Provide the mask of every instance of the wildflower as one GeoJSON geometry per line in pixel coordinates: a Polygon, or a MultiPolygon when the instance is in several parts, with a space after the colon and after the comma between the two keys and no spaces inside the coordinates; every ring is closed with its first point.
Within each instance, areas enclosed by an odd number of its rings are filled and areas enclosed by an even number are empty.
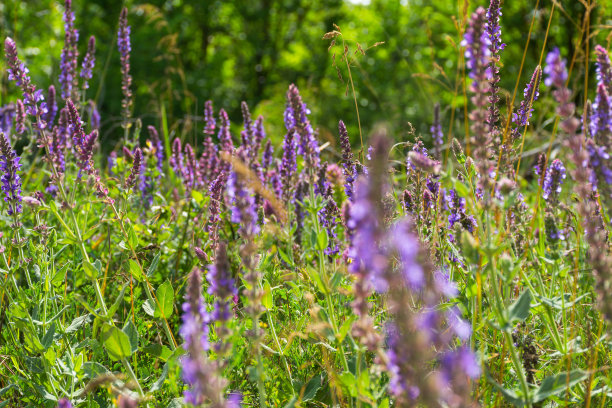
{"type": "Polygon", "coordinates": [[[436,157],[441,158],[441,149],[444,142],[444,137],[440,120],[440,105],[436,103],[434,106],[434,119],[430,130],[435,148],[436,153],[436,157]]]}
{"type": "Polygon", "coordinates": [[[304,157],[306,163],[306,167],[315,170],[319,167],[320,162],[319,157],[319,147],[311,124],[308,118],[310,111],[302,100],[297,87],[293,84],[291,84],[287,93],[287,105],[285,111],[285,124],[288,132],[294,130],[298,138],[298,153],[304,157]]]}
{"type": "Polygon", "coordinates": [[[603,84],[607,88],[608,94],[612,94],[612,70],[609,55],[605,48],[598,44],[595,48],[595,52],[597,57],[597,61],[596,68],[598,84],[603,84]]]}
{"type": "Polygon", "coordinates": [[[57,112],[56,91],[54,86],[50,85],[48,89],[47,98],[47,112],[44,116],[43,119],[47,126],[47,127],[51,127],[55,119],[57,112]]]}
{"type": "Polygon", "coordinates": [[[214,264],[209,267],[208,279],[209,285],[208,293],[215,298],[213,311],[211,315],[211,319],[219,323],[216,329],[217,336],[220,340],[215,346],[216,351],[222,355],[226,354],[232,346],[226,341],[229,334],[229,329],[226,324],[232,317],[230,310],[230,300],[239,293],[232,277],[225,244],[219,244],[216,249],[215,260],[214,264]]]}
{"type": "Polygon", "coordinates": [[[559,159],[555,159],[550,166],[548,170],[545,175],[543,189],[543,193],[542,197],[547,200],[550,200],[553,204],[557,201],[559,193],[560,193],[563,181],[566,177],[566,170],[563,164],[559,159]]]}
{"type": "Polygon", "coordinates": [[[218,138],[220,143],[220,147],[222,151],[231,152],[234,150],[232,139],[230,132],[230,125],[229,118],[225,110],[221,109],[219,113],[221,125],[219,128],[218,138]]]}
{"type": "Polygon", "coordinates": [[[260,115],[256,120],[254,126],[253,137],[254,137],[252,149],[252,154],[251,152],[252,157],[256,157],[258,155],[260,147],[262,142],[265,138],[266,134],[263,122],[263,116],[260,115]]]}
{"type": "Polygon", "coordinates": [[[151,144],[156,160],[156,167],[159,173],[158,177],[162,177],[163,172],[164,152],[164,148],[162,142],[156,129],[154,126],[148,126],[148,130],[151,140],[151,144]]]}
{"type": "Polygon", "coordinates": [[[522,128],[529,125],[529,120],[531,117],[533,110],[533,103],[538,100],[539,92],[539,85],[541,77],[541,68],[539,65],[534,71],[530,80],[524,90],[523,99],[517,111],[513,113],[512,121],[515,125],[510,135],[511,144],[518,139],[522,128]]]}
{"type": "Polygon", "coordinates": [[[83,80],[83,88],[88,90],[89,86],[88,82],[92,77],[92,72],[95,65],[95,38],[93,35],[89,38],[87,52],[83,60],[80,75],[83,80]]]}
{"type": "Polygon", "coordinates": [[[128,190],[135,186],[136,181],[141,173],[142,169],[143,159],[141,150],[138,146],[135,150],[134,154],[132,167],[129,175],[125,182],[125,188],[128,190]]]}
{"type": "Polygon", "coordinates": [[[22,213],[21,179],[18,173],[21,169],[20,158],[12,148],[7,137],[2,133],[0,136],[0,170],[2,174],[0,178],[1,188],[5,196],[4,201],[8,204],[7,214],[12,215],[22,213]]]}
{"type": "Polygon", "coordinates": [[[97,130],[93,130],[90,134],[86,135],[82,127],[81,119],[76,107],[69,98],[66,105],[68,112],[68,118],[70,123],[73,143],[74,148],[77,154],[79,170],[79,179],[82,171],[91,172],[93,168],[92,158],[93,154],[93,148],[98,135],[97,130]]]}
{"type": "Polygon", "coordinates": [[[73,407],[69,400],[64,398],[63,398],[58,401],[58,408],[71,408],[73,407]]]}
{"type": "Polygon", "coordinates": [[[0,132],[7,134],[10,134],[13,124],[13,120],[15,116],[15,111],[16,109],[14,104],[11,103],[4,106],[0,107],[0,132]]]}
{"type": "Polygon", "coordinates": [[[293,187],[293,176],[297,169],[296,156],[295,152],[296,150],[296,143],[295,138],[296,134],[293,130],[289,130],[285,136],[283,144],[283,154],[280,169],[280,178],[282,183],[283,191],[282,198],[286,200],[290,197],[291,191],[293,187]]]}
{"type": "Polygon", "coordinates": [[[502,14],[499,0],[491,0],[486,16],[487,20],[485,27],[485,31],[488,38],[488,48],[490,56],[487,69],[487,73],[489,77],[489,93],[488,102],[489,100],[487,122],[491,139],[497,141],[499,130],[497,125],[499,118],[499,110],[497,104],[499,101],[499,88],[498,84],[500,80],[499,69],[500,56],[499,54],[505,47],[501,40],[501,28],[499,22],[502,14]]]}
{"type": "Polygon", "coordinates": [[[340,188],[344,186],[345,180],[344,176],[343,171],[336,163],[332,163],[327,165],[325,173],[326,180],[335,188],[340,188]]]}
{"type": "Polygon", "coordinates": [[[214,181],[211,182],[209,189],[210,198],[209,205],[209,215],[207,229],[212,248],[216,248],[218,243],[218,231],[220,219],[220,209],[222,201],[222,194],[226,187],[227,179],[227,175],[225,172],[221,172],[214,181]]]}
{"type": "Polygon", "coordinates": [[[274,149],[270,140],[268,140],[265,146],[262,154],[261,165],[263,169],[267,172],[271,167],[273,163],[274,158],[273,155],[274,149]]]}
{"type": "Polygon", "coordinates": [[[354,157],[352,151],[347,130],[343,121],[339,121],[339,126],[340,142],[342,150],[342,166],[345,179],[345,192],[350,201],[353,201],[354,182],[357,174],[354,157]]]}
{"type": "Polygon", "coordinates": [[[209,136],[212,136],[215,132],[216,121],[215,121],[213,108],[212,101],[205,101],[204,114],[204,118],[205,122],[204,133],[209,136]]]}
{"type": "Polygon", "coordinates": [[[21,87],[22,91],[23,102],[27,113],[36,118],[35,127],[39,129],[44,129],[46,125],[41,116],[46,114],[47,110],[41,90],[37,90],[31,82],[28,70],[23,63],[19,60],[15,43],[9,36],[5,40],[5,52],[7,61],[9,68],[7,71],[9,80],[14,80],[17,86],[21,87]]]}
{"type": "Polygon", "coordinates": [[[185,171],[184,168],[184,159],[183,155],[181,141],[177,136],[174,141],[172,145],[172,154],[170,158],[170,165],[174,171],[179,177],[183,177],[185,171]]]}
{"type": "Polygon", "coordinates": [[[15,112],[15,130],[17,134],[22,134],[25,130],[25,109],[22,101],[21,100],[17,100],[15,112]]]}
{"type": "Polygon", "coordinates": [[[126,122],[131,116],[131,110],[133,102],[131,87],[132,82],[132,78],[130,74],[130,58],[131,46],[130,33],[131,29],[128,23],[128,12],[127,8],[123,8],[120,15],[117,42],[120,55],[123,99],[122,100],[123,118],[126,122]]]}
{"type": "Polygon", "coordinates": [[[612,105],[608,93],[604,84],[598,84],[597,93],[594,101],[592,105],[592,113],[590,116],[590,127],[589,125],[590,136],[599,144],[605,146],[612,146],[612,105]]]}
{"type": "Polygon", "coordinates": [[[77,66],[78,52],[77,44],[78,40],[78,32],[74,25],[75,18],[72,9],[72,0],[66,0],[65,5],[63,18],[64,22],[64,29],[65,35],[64,40],[64,44],[61,55],[60,72],[59,81],[61,85],[61,96],[65,101],[73,96],[73,86],[75,79],[77,66]]]}
{"type": "Polygon", "coordinates": [[[237,173],[232,172],[229,177],[227,185],[227,189],[228,195],[232,204],[231,210],[232,212],[231,221],[240,225],[239,231],[243,237],[254,237],[259,231],[259,227],[257,224],[257,216],[255,202],[255,198],[245,186],[243,181],[237,173]]]}

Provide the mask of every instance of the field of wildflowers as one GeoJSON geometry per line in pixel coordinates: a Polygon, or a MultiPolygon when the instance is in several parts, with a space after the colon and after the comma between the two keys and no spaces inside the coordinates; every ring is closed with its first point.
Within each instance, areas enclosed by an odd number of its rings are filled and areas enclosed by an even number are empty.
{"type": "MultiPolygon", "coordinates": [[[[565,55],[552,43],[542,50],[540,65],[520,67],[533,74],[512,96],[500,92],[504,48],[521,45],[503,43],[501,0],[466,11],[462,47],[465,59],[466,114],[453,119],[463,121],[464,134],[445,132],[448,110],[436,103],[429,134],[390,135],[385,128],[359,129],[360,146],[353,146],[344,122],[338,118],[337,144],[323,143],[297,86],[287,84],[282,145],[266,134],[266,118],[252,116],[246,102],[241,105],[243,124],[231,124],[227,112],[206,101],[197,143],[172,136],[165,116],[145,130],[133,110],[130,26],[127,7],[120,13],[116,43],[121,61],[122,119],[118,146],[105,158],[99,142],[100,115],[87,85],[97,71],[95,37],[87,38],[87,53],[81,57],[71,0],[66,0],[60,75],[46,90],[33,82],[18,44],[11,37],[3,40],[8,79],[22,97],[0,106],[0,180],[4,199],[0,207],[0,407],[352,407],[612,407],[612,262],[609,239],[612,197],[612,70],[606,46],[590,43],[588,33],[579,43],[586,54],[583,89],[569,89],[577,53],[565,55]],[[523,146],[541,102],[555,107],[543,126],[549,128],[550,141],[529,160],[523,146]],[[595,65],[596,78],[589,78],[589,64],[595,65]]],[[[322,36],[334,46],[345,42],[339,27],[322,36]]],[[[351,54],[346,47],[336,62],[346,63],[350,79],[351,54]]]]}

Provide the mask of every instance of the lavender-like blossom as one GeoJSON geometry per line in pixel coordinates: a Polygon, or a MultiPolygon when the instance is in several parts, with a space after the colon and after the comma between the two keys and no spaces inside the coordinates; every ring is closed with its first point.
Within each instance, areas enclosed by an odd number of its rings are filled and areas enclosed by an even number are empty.
{"type": "Polygon", "coordinates": [[[599,84],[597,88],[597,93],[594,101],[592,105],[592,112],[590,116],[590,127],[589,125],[590,136],[594,139],[597,144],[605,146],[611,146],[612,136],[612,106],[609,95],[604,84],[599,84]]]}
{"type": "Polygon", "coordinates": [[[7,134],[11,132],[16,109],[14,103],[10,103],[6,105],[1,107],[0,108],[0,132],[7,134]]]}
{"type": "Polygon", "coordinates": [[[441,157],[441,149],[444,142],[444,136],[440,120],[440,106],[437,102],[434,106],[434,119],[430,130],[435,148],[436,156],[439,160],[441,157]]]}
{"type": "Polygon", "coordinates": [[[230,123],[229,118],[225,110],[221,109],[219,112],[220,120],[221,124],[219,128],[218,136],[220,147],[222,151],[231,152],[235,149],[234,148],[230,131],[230,123]]]}
{"type": "Polygon", "coordinates": [[[57,112],[58,108],[56,98],[56,91],[54,86],[50,85],[48,89],[47,98],[47,112],[44,116],[43,119],[46,124],[48,128],[51,128],[55,119],[57,112]]]}
{"type": "Polygon", "coordinates": [[[125,182],[125,188],[128,190],[134,187],[135,183],[142,171],[143,158],[141,149],[138,146],[135,150],[134,154],[132,167],[129,175],[125,182]]]}
{"type": "Polygon", "coordinates": [[[218,244],[218,232],[220,220],[221,220],[220,213],[223,192],[226,188],[227,182],[227,175],[225,172],[221,172],[211,183],[209,189],[210,200],[209,201],[209,215],[207,229],[212,248],[215,249],[218,244]]]}
{"type": "Polygon", "coordinates": [[[31,82],[28,70],[23,63],[19,60],[15,43],[9,36],[5,40],[5,52],[7,61],[9,68],[7,71],[9,80],[14,80],[17,86],[19,86],[22,90],[23,103],[26,108],[26,112],[30,115],[36,117],[35,127],[42,130],[47,125],[41,117],[46,114],[47,110],[41,90],[37,90],[31,82]]]}
{"type": "Polygon", "coordinates": [[[195,156],[193,149],[189,143],[186,143],[184,148],[185,152],[185,164],[183,174],[183,181],[188,195],[195,186],[197,180],[198,174],[198,163],[195,156]]]}
{"type": "Polygon", "coordinates": [[[562,58],[559,48],[555,47],[552,51],[547,54],[546,60],[546,64],[543,70],[545,77],[544,84],[549,87],[553,86],[557,88],[561,88],[565,86],[565,83],[568,77],[568,73],[566,67],[566,60],[562,58]]]}
{"type": "Polygon", "coordinates": [[[259,233],[259,227],[257,223],[257,209],[255,203],[255,198],[244,184],[244,180],[235,172],[231,172],[227,184],[227,190],[228,196],[232,205],[231,210],[231,221],[239,225],[239,233],[244,237],[253,237],[259,233]]]}
{"type": "Polygon", "coordinates": [[[93,163],[92,159],[95,142],[98,136],[97,130],[93,130],[90,134],[86,135],[83,129],[80,116],[76,107],[70,99],[68,99],[66,105],[68,109],[68,117],[71,127],[73,146],[77,156],[77,163],[79,167],[78,177],[80,178],[83,171],[90,173],[93,171],[93,163]]]}
{"type": "Polygon", "coordinates": [[[25,130],[25,123],[26,117],[25,108],[22,101],[21,100],[17,100],[16,104],[15,115],[15,130],[17,134],[22,134],[25,130]]]}
{"type": "Polygon", "coordinates": [[[87,52],[83,60],[80,75],[81,78],[83,78],[83,88],[88,90],[89,86],[89,81],[93,75],[93,69],[95,65],[95,38],[96,37],[92,36],[89,38],[87,52]]]}
{"type": "Polygon", "coordinates": [[[500,4],[500,0],[491,0],[490,5],[487,11],[487,22],[485,26],[485,31],[489,41],[489,46],[488,46],[490,57],[487,69],[489,78],[489,100],[487,121],[490,137],[497,142],[499,131],[497,124],[499,119],[499,110],[497,105],[499,101],[499,83],[500,79],[499,68],[500,57],[499,53],[505,48],[505,44],[501,40],[501,28],[499,22],[502,14],[500,4]]]}
{"type": "Polygon", "coordinates": [[[229,334],[229,329],[226,324],[232,317],[230,306],[231,299],[239,293],[232,277],[225,244],[219,244],[216,250],[215,261],[209,268],[207,279],[210,285],[208,289],[208,293],[214,296],[214,304],[211,316],[212,320],[218,322],[216,330],[219,341],[215,346],[215,350],[223,356],[231,348],[231,344],[226,341],[229,334]]]}
{"type": "Polygon", "coordinates": [[[571,100],[571,92],[565,84],[568,76],[565,59],[561,58],[560,51],[556,48],[547,55],[544,72],[546,76],[545,81],[545,85],[550,86],[554,88],[553,95],[558,104],[555,112],[563,119],[560,125],[560,129],[572,136],[579,127],[580,123],[574,116],[575,105],[571,100]]]}
{"type": "Polygon", "coordinates": [[[609,189],[612,184],[612,170],[609,165],[610,156],[607,152],[605,147],[596,145],[592,139],[587,139],[586,144],[586,150],[588,153],[588,165],[592,170],[590,173],[590,183],[591,181],[593,191],[595,191],[599,188],[609,189]]]}
{"type": "Polygon", "coordinates": [[[181,142],[178,137],[173,141],[170,161],[170,165],[174,171],[177,176],[183,177],[184,171],[184,159],[183,155],[181,142]]]}
{"type": "Polygon", "coordinates": [[[59,81],[61,85],[61,97],[66,100],[72,97],[77,66],[78,52],[77,44],[78,40],[78,32],[74,25],[75,18],[72,9],[72,0],[66,0],[65,5],[63,18],[65,35],[64,40],[64,44],[61,55],[60,72],[59,81]]]}
{"type": "Polygon", "coordinates": [[[302,100],[297,87],[293,84],[291,84],[287,93],[287,103],[285,111],[285,124],[288,132],[294,130],[298,137],[298,153],[304,157],[307,168],[318,169],[320,163],[319,154],[319,149],[314,130],[308,118],[310,111],[302,100]]]}
{"type": "Polygon", "coordinates": [[[263,116],[260,115],[256,120],[254,124],[253,137],[254,137],[252,149],[252,156],[256,158],[259,153],[259,149],[260,151],[262,141],[266,138],[266,134],[263,122],[263,116]]]}
{"type": "Polygon", "coordinates": [[[296,134],[293,130],[289,130],[285,136],[283,144],[283,152],[282,159],[279,171],[280,171],[280,177],[283,188],[282,199],[287,200],[290,198],[293,187],[293,181],[294,175],[297,169],[296,154],[296,142],[295,138],[296,134]]]}
{"type": "Polygon", "coordinates": [[[114,175],[113,169],[117,164],[117,155],[116,151],[111,151],[111,152],[107,158],[107,167],[109,174],[110,175],[114,175]]]}
{"type": "Polygon", "coordinates": [[[0,133],[0,170],[1,174],[0,179],[1,188],[5,196],[4,201],[8,204],[7,212],[9,216],[22,213],[21,179],[18,173],[21,169],[20,158],[12,148],[8,139],[3,133],[0,133]]]}
{"type": "Polygon", "coordinates": [[[57,408],[73,408],[73,407],[69,400],[65,398],[63,398],[58,401],[58,403],[57,408]]]}
{"type": "Polygon", "coordinates": [[[490,155],[491,136],[488,131],[486,104],[487,106],[489,88],[487,68],[490,56],[490,40],[485,29],[486,23],[486,10],[480,6],[472,15],[462,43],[466,48],[465,54],[467,67],[469,71],[469,77],[473,79],[469,89],[473,94],[471,100],[475,107],[470,113],[469,118],[471,123],[474,151],[474,156],[477,168],[481,178],[480,186],[485,192],[490,189],[489,175],[491,166],[490,155]]]}
{"type": "Polygon", "coordinates": [[[566,170],[563,164],[559,159],[554,159],[547,171],[545,175],[543,189],[543,193],[542,197],[546,200],[552,203],[556,203],[558,199],[558,196],[561,191],[563,181],[566,177],[566,170]]]}
{"type": "Polygon", "coordinates": [[[531,78],[524,90],[524,97],[517,111],[513,113],[512,121],[515,126],[512,130],[510,136],[511,144],[520,137],[522,128],[529,125],[529,119],[531,118],[533,110],[533,103],[538,100],[539,92],[539,87],[542,71],[540,66],[537,66],[533,73],[531,78]]]}
{"type": "Polygon", "coordinates": [[[612,70],[610,62],[610,58],[608,52],[600,45],[595,46],[595,52],[597,57],[597,61],[596,68],[598,84],[600,85],[603,84],[607,89],[608,94],[612,94],[612,70]]]}
{"type": "Polygon", "coordinates": [[[353,155],[347,130],[343,121],[339,121],[340,144],[342,149],[342,166],[345,179],[345,192],[348,198],[352,202],[353,200],[354,182],[356,178],[357,174],[355,163],[354,155],[353,155]]]}
{"type": "Polygon", "coordinates": [[[183,381],[191,387],[184,392],[184,398],[186,403],[198,406],[208,402],[215,407],[224,408],[230,406],[224,397],[224,388],[228,382],[221,376],[216,364],[207,358],[206,352],[209,348],[208,339],[208,326],[210,318],[205,308],[201,292],[202,284],[201,274],[199,268],[195,268],[189,276],[185,298],[183,305],[182,324],[180,332],[185,342],[184,347],[187,351],[187,355],[181,359],[183,381]]]}
{"type": "Polygon", "coordinates": [[[214,116],[213,105],[211,100],[205,102],[204,113],[204,122],[205,120],[204,134],[210,136],[214,135],[215,131],[216,122],[214,116]]]}
{"type": "Polygon", "coordinates": [[[250,158],[253,150],[254,136],[253,124],[250,112],[247,104],[244,100],[241,103],[241,108],[243,119],[243,129],[241,132],[241,139],[242,145],[245,151],[250,158]]]}
{"type": "Polygon", "coordinates": [[[273,155],[274,149],[270,140],[268,140],[265,146],[262,154],[261,165],[264,171],[266,171],[266,172],[271,169],[273,162],[274,159],[273,155]]]}
{"type": "Polygon", "coordinates": [[[120,56],[122,79],[122,90],[123,94],[122,105],[124,122],[128,120],[131,116],[131,112],[133,101],[131,86],[132,84],[132,78],[130,74],[130,59],[131,45],[130,36],[131,28],[128,24],[128,12],[127,8],[123,8],[120,15],[117,42],[120,56]]]}
{"type": "Polygon", "coordinates": [[[156,161],[156,167],[159,173],[158,177],[162,177],[163,173],[164,151],[163,144],[155,127],[153,126],[148,126],[148,130],[151,140],[151,144],[156,161]]]}
{"type": "Polygon", "coordinates": [[[214,143],[211,136],[207,136],[204,140],[203,144],[204,148],[199,162],[200,179],[201,178],[203,182],[209,183],[217,177],[219,171],[220,171],[219,167],[220,163],[219,162],[218,151],[217,147],[214,143]]]}

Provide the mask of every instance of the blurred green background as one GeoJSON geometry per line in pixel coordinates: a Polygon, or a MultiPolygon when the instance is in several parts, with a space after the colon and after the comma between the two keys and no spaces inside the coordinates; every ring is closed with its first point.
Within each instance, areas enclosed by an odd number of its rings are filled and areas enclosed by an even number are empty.
{"type": "MultiPolygon", "coordinates": [[[[119,60],[116,44],[117,19],[122,5],[129,7],[129,21],[132,28],[132,70],[135,99],[134,116],[141,118],[144,124],[160,125],[160,110],[164,107],[168,114],[170,130],[190,140],[201,140],[202,108],[206,99],[212,99],[216,109],[225,107],[237,129],[241,124],[240,101],[247,100],[253,113],[265,115],[267,132],[275,139],[283,137],[282,113],[289,83],[296,83],[313,114],[313,122],[320,131],[320,138],[335,145],[338,119],[344,119],[357,148],[359,138],[354,101],[347,87],[348,74],[339,43],[328,51],[330,42],[321,38],[337,23],[349,48],[351,67],[364,136],[380,123],[385,124],[397,140],[405,140],[412,127],[428,142],[434,102],[441,102],[445,134],[449,132],[453,105],[456,119],[454,134],[462,134],[463,101],[462,72],[458,68],[464,5],[471,12],[479,5],[487,7],[487,1],[419,0],[358,1],[326,0],[197,0],[137,1],[74,0],[73,6],[80,35],[80,54],[84,55],[88,37],[95,34],[97,41],[97,62],[88,96],[98,102],[102,116],[102,143],[106,148],[123,135],[120,126],[121,98],[119,60]],[[360,54],[357,43],[364,50],[378,42],[385,42],[360,54]],[[342,79],[333,65],[335,59],[342,79]]],[[[14,37],[37,85],[44,88],[57,81],[63,34],[63,2],[52,0],[1,0],[0,5],[0,35],[14,37]]],[[[534,0],[514,1],[503,4],[502,37],[507,46],[502,55],[502,89],[512,96],[530,23],[535,11],[535,23],[519,88],[519,94],[539,60],[552,4],[550,0],[541,0],[537,13],[534,0]]],[[[581,35],[585,6],[578,0],[557,1],[546,50],[559,45],[564,55],[571,56],[581,35]]],[[[600,1],[591,14],[591,43],[599,42],[607,47],[610,40],[612,1],[600,1]]],[[[19,93],[9,81],[2,61],[0,104],[15,100],[19,93]]],[[[581,50],[576,56],[577,67],[573,76],[578,81],[583,76],[584,56],[581,50]]]]}

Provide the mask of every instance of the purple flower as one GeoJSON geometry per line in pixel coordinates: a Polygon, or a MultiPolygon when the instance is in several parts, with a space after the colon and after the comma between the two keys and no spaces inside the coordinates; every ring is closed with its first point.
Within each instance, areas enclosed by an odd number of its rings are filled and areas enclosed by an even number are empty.
{"type": "Polygon", "coordinates": [[[44,115],[43,119],[49,129],[53,124],[58,108],[56,100],[56,91],[54,86],[50,85],[48,89],[47,98],[47,111],[46,115],[44,115]]]}
{"type": "Polygon", "coordinates": [[[131,29],[128,25],[128,12],[127,8],[123,8],[120,15],[117,42],[120,56],[122,79],[122,86],[123,98],[122,100],[123,116],[124,121],[131,117],[131,109],[133,104],[131,86],[132,82],[132,78],[130,74],[130,56],[131,48],[130,35],[131,29]]]}
{"type": "Polygon", "coordinates": [[[285,124],[288,132],[294,131],[298,137],[298,153],[304,157],[307,167],[316,170],[319,166],[320,162],[319,155],[319,149],[313,128],[308,118],[310,111],[302,100],[297,87],[293,84],[291,84],[287,93],[287,103],[285,111],[285,124]]]}
{"type": "Polygon", "coordinates": [[[522,128],[529,125],[529,120],[531,117],[533,110],[533,103],[538,99],[539,93],[539,85],[542,71],[540,66],[537,66],[533,73],[531,78],[524,90],[524,97],[517,111],[513,112],[512,119],[513,124],[515,125],[510,134],[511,141],[517,140],[521,134],[522,128]]]}
{"type": "Polygon", "coordinates": [[[216,122],[214,116],[213,105],[211,100],[205,102],[204,113],[204,118],[205,122],[204,133],[209,136],[214,135],[215,131],[216,122]]]}
{"type": "Polygon", "coordinates": [[[218,137],[220,143],[220,147],[222,151],[231,152],[235,149],[234,148],[230,131],[230,123],[229,118],[225,110],[221,109],[219,113],[221,125],[219,128],[218,137]]]}
{"type": "Polygon", "coordinates": [[[596,145],[592,139],[587,139],[586,144],[586,148],[589,157],[588,164],[592,170],[590,173],[590,180],[592,184],[593,191],[597,190],[600,183],[607,187],[612,184],[612,171],[609,166],[609,161],[610,157],[605,148],[596,145]]]}
{"type": "Polygon", "coordinates": [[[153,126],[148,126],[148,130],[151,140],[151,146],[153,150],[156,160],[156,167],[159,173],[158,177],[162,177],[163,173],[164,151],[163,144],[155,127],[153,126]]]}
{"type": "Polygon", "coordinates": [[[273,155],[274,149],[270,140],[268,140],[265,146],[262,154],[261,165],[263,169],[263,170],[267,172],[272,166],[274,158],[273,155]]]}
{"type": "Polygon", "coordinates": [[[400,259],[402,275],[407,286],[413,290],[421,290],[425,283],[425,279],[424,270],[417,260],[419,249],[419,245],[418,240],[414,234],[410,231],[410,224],[399,221],[393,228],[390,233],[393,244],[396,249],[400,259]]]}
{"type": "Polygon", "coordinates": [[[339,126],[340,142],[342,150],[342,163],[343,173],[345,177],[345,192],[349,200],[353,202],[354,183],[357,174],[354,157],[352,151],[348,134],[346,127],[343,121],[339,121],[339,126]]]}
{"type": "Polygon", "coordinates": [[[255,197],[251,194],[250,190],[246,188],[243,181],[238,174],[232,172],[229,177],[227,184],[227,190],[228,196],[232,205],[231,210],[231,221],[239,225],[239,232],[244,238],[256,236],[259,232],[259,227],[257,223],[257,211],[255,201],[255,197]]]}
{"type": "Polygon", "coordinates": [[[23,63],[19,60],[15,43],[9,36],[5,40],[5,52],[7,61],[9,68],[7,71],[9,80],[14,80],[17,86],[21,87],[24,105],[28,114],[36,118],[34,126],[39,129],[43,129],[46,125],[42,117],[47,113],[47,110],[41,90],[36,90],[36,88],[31,82],[28,70],[23,63]]]}
{"type": "Polygon", "coordinates": [[[87,52],[83,60],[80,75],[83,80],[83,88],[88,90],[89,86],[88,82],[92,77],[93,73],[92,72],[95,65],[95,37],[91,36],[89,39],[87,52]]]}
{"type": "Polygon", "coordinates": [[[433,142],[436,149],[436,155],[440,160],[441,156],[441,149],[444,142],[444,136],[440,120],[440,106],[437,102],[434,106],[434,118],[433,123],[430,129],[432,136],[433,142]]]}
{"type": "Polygon", "coordinates": [[[279,171],[280,171],[280,177],[283,189],[282,198],[286,200],[291,196],[291,192],[293,188],[293,177],[297,169],[296,154],[296,143],[295,138],[296,134],[294,130],[289,130],[285,136],[283,144],[283,152],[282,159],[279,171]]]}
{"type": "Polygon", "coordinates": [[[184,171],[184,159],[183,155],[181,141],[177,136],[174,141],[172,145],[172,154],[170,158],[170,165],[174,171],[177,176],[183,177],[184,171]]]}
{"type": "Polygon", "coordinates": [[[255,157],[258,155],[260,147],[262,142],[265,138],[266,134],[263,122],[264,118],[260,115],[255,121],[253,135],[254,139],[253,144],[253,149],[252,156],[255,157]]]}
{"type": "MultiPolygon", "coordinates": [[[[488,33],[485,29],[486,23],[486,10],[480,6],[472,15],[469,26],[465,33],[462,45],[466,47],[465,54],[467,68],[470,70],[469,77],[475,80],[479,80],[484,73],[483,69],[488,65],[490,53],[489,47],[491,40],[488,33]]],[[[490,27],[491,30],[495,31],[495,27],[490,27]]]]}
{"type": "Polygon", "coordinates": [[[0,170],[1,174],[0,179],[1,188],[5,196],[4,201],[8,204],[7,214],[12,215],[22,213],[21,179],[18,173],[21,169],[20,158],[12,148],[7,137],[2,133],[0,136],[0,170]]]}
{"type": "Polygon", "coordinates": [[[216,250],[215,259],[215,263],[209,267],[207,279],[210,285],[207,292],[215,297],[214,310],[211,316],[213,320],[220,322],[222,326],[232,317],[229,308],[231,299],[238,294],[234,279],[232,278],[225,244],[219,244],[216,250]]]}
{"type": "Polygon", "coordinates": [[[227,182],[227,175],[225,172],[221,172],[210,185],[209,190],[210,199],[209,202],[209,215],[207,229],[211,243],[211,247],[216,248],[218,243],[218,233],[219,223],[221,219],[220,214],[221,203],[223,191],[225,190],[227,182]]]}
{"type": "Polygon", "coordinates": [[[605,85],[609,94],[612,93],[612,70],[608,53],[600,44],[595,47],[595,52],[597,56],[597,61],[596,68],[598,84],[602,84],[605,85]]]}
{"type": "Polygon", "coordinates": [[[599,144],[604,145],[608,145],[612,136],[612,107],[609,95],[604,84],[599,84],[597,90],[597,94],[592,105],[592,113],[590,116],[590,127],[589,125],[590,136],[599,144]]]}
{"type": "Polygon", "coordinates": [[[479,377],[481,372],[480,365],[474,353],[467,346],[463,346],[458,349],[446,352],[441,359],[441,371],[443,383],[445,387],[452,387],[453,382],[461,382],[465,381],[465,377],[475,379],[479,377]]]}
{"type": "Polygon", "coordinates": [[[556,47],[550,52],[549,52],[546,58],[546,64],[543,70],[543,72],[546,77],[544,81],[546,86],[554,86],[557,88],[564,88],[568,75],[566,67],[566,60],[561,58],[560,49],[556,47]]]}
{"type": "Polygon", "coordinates": [[[143,158],[141,149],[138,146],[135,150],[134,154],[132,167],[129,175],[125,182],[125,188],[128,190],[134,187],[135,183],[142,171],[143,158]]]}
{"type": "Polygon", "coordinates": [[[562,187],[563,181],[566,177],[566,170],[563,164],[559,159],[555,159],[551,164],[548,169],[545,175],[543,189],[543,198],[552,202],[556,202],[562,187]]]}
{"type": "Polygon", "coordinates": [[[73,407],[69,400],[65,398],[63,398],[58,401],[58,403],[57,408],[73,408],[73,407]]]}
{"type": "Polygon", "coordinates": [[[490,5],[487,11],[487,22],[485,26],[485,31],[489,41],[489,48],[490,57],[487,69],[487,74],[489,77],[489,93],[488,102],[489,100],[487,122],[491,139],[496,139],[499,132],[497,125],[499,118],[499,111],[497,105],[499,98],[498,92],[499,88],[498,84],[500,80],[499,69],[500,53],[506,45],[501,42],[501,28],[499,23],[501,15],[500,0],[491,0],[490,5]]]}
{"type": "Polygon", "coordinates": [[[74,26],[75,17],[72,11],[72,0],[66,0],[65,5],[63,18],[64,22],[64,29],[65,33],[64,44],[61,55],[60,71],[59,81],[61,85],[61,97],[66,100],[72,97],[73,87],[75,80],[77,66],[78,52],[77,44],[78,40],[78,31],[74,26]]]}
{"type": "Polygon", "coordinates": [[[72,136],[73,145],[78,159],[77,163],[79,167],[79,172],[78,176],[80,179],[82,171],[89,173],[93,170],[93,161],[92,163],[93,150],[98,134],[97,130],[93,130],[90,134],[86,135],[82,127],[81,119],[76,107],[70,99],[68,99],[66,105],[68,112],[68,118],[70,123],[72,136]]]}
{"type": "Polygon", "coordinates": [[[22,134],[25,130],[25,121],[26,119],[25,108],[22,101],[21,100],[17,100],[16,104],[15,115],[15,130],[17,134],[22,134]]]}

